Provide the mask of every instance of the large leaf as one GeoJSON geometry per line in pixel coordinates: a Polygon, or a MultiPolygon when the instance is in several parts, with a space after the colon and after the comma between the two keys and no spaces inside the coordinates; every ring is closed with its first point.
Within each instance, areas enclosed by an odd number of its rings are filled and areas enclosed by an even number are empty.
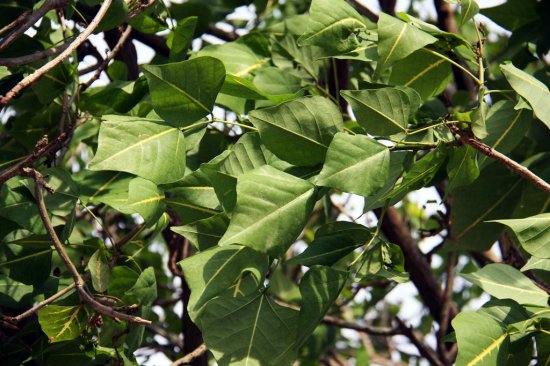
{"type": "Polygon", "coordinates": [[[499,65],[504,75],[514,90],[520,95],[527,100],[533,109],[535,115],[550,129],[550,92],[547,86],[531,75],[517,68],[512,64],[507,64],[503,65],[499,65]]]}
{"type": "Polygon", "coordinates": [[[243,175],[239,177],[237,185],[237,203],[232,215],[231,221],[227,231],[220,241],[220,245],[235,243],[246,245],[258,251],[277,257],[282,256],[301,232],[313,207],[315,188],[311,183],[282,172],[276,169],[266,165],[243,175]]]}
{"type": "Polygon", "coordinates": [[[218,93],[222,86],[225,76],[225,70],[222,62],[212,57],[199,57],[190,60],[162,65],[147,65],[142,67],[148,82],[154,109],[159,115],[170,123],[179,127],[188,125],[211,113],[218,93]]]}
{"type": "Polygon", "coordinates": [[[238,293],[238,283],[246,273],[251,273],[257,284],[256,288],[261,286],[268,264],[267,256],[244,246],[229,245],[222,247],[216,246],[188,258],[179,263],[185,274],[187,282],[191,290],[191,295],[187,308],[192,319],[201,321],[208,318],[200,316],[204,306],[207,302],[226,291],[233,286],[238,293]]]}
{"type": "Polygon", "coordinates": [[[321,47],[325,49],[327,53],[333,55],[347,52],[356,49],[359,44],[357,33],[367,28],[363,19],[349,4],[342,0],[313,0],[310,8],[306,32],[300,37],[298,41],[300,45],[313,45],[321,47]]]}
{"type": "Polygon", "coordinates": [[[452,325],[455,330],[459,349],[456,362],[456,366],[482,366],[499,365],[504,364],[507,357],[507,350],[509,342],[509,338],[505,327],[501,324],[487,315],[474,312],[462,312],[452,321],[452,325]]]}
{"type": "Polygon", "coordinates": [[[462,273],[461,276],[480,287],[489,294],[500,299],[511,299],[521,304],[547,306],[548,300],[548,296],[545,291],[536,286],[532,281],[519,271],[511,266],[499,263],[490,264],[472,273],[462,273]]]}
{"type": "Polygon", "coordinates": [[[323,162],[329,145],[334,135],[338,132],[343,131],[343,125],[342,116],[337,106],[328,99],[318,96],[297,99],[275,107],[252,111],[249,115],[251,121],[259,130],[262,141],[270,150],[282,159],[296,165],[312,166],[323,162]]]}
{"type": "Polygon", "coordinates": [[[445,59],[421,49],[413,53],[402,60],[397,62],[393,65],[390,79],[390,83],[415,89],[424,101],[443,92],[451,80],[452,76],[452,71],[450,63],[445,59]]]}
{"type": "Polygon", "coordinates": [[[411,89],[409,93],[400,88],[385,87],[374,89],[366,89],[359,91],[346,90],[341,92],[342,96],[349,102],[351,106],[359,124],[369,133],[384,136],[406,131],[408,122],[411,115],[415,113],[419,106],[416,102],[421,100],[418,94],[411,89]]]}
{"type": "Polygon", "coordinates": [[[376,74],[379,75],[386,69],[391,66],[394,62],[401,60],[418,50],[429,44],[435,43],[438,39],[410,24],[384,13],[380,13],[378,23],[378,35],[379,39],[378,54],[378,63],[376,69],[376,74]]]}
{"type": "Polygon", "coordinates": [[[74,339],[80,336],[86,326],[86,310],[84,305],[68,306],[48,305],[38,311],[38,320],[42,329],[47,336],[50,343],[65,341],[74,339]]]}
{"type": "Polygon", "coordinates": [[[89,165],[90,170],[112,170],[132,173],[159,184],[173,182],[182,178],[185,170],[185,150],[184,135],[176,128],[160,124],[153,120],[138,119],[134,117],[110,116],[101,124],[99,135],[98,151],[89,165]]]}
{"type": "MultiPolygon", "coordinates": [[[[499,101],[490,108],[486,118],[486,125],[487,135],[482,141],[501,153],[506,154],[518,145],[529,128],[532,117],[531,111],[523,108],[515,110],[515,101],[499,101]]],[[[495,161],[482,154],[478,159],[481,167],[495,161]]]]}
{"type": "Polygon", "coordinates": [[[451,212],[452,236],[458,248],[465,250],[474,250],[478,251],[487,250],[494,242],[503,228],[497,224],[485,222],[491,220],[506,217],[511,214],[518,200],[522,181],[518,176],[514,175],[499,164],[492,164],[484,169],[478,179],[469,185],[455,189],[453,196],[453,208],[451,212]]]}
{"type": "Polygon", "coordinates": [[[493,222],[497,222],[507,226],[512,230],[522,247],[529,253],[539,258],[550,258],[550,230],[550,213],[546,213],[522,219],[497,220],[493,220],[493,222]]]}
{"type": "Polygon", "coordinates": [[[358,247],[368,242],[372,237],[372,232],[364,226],[354,223],[341,221],[327,224],[320,227],[315,234],[315,238],[305,251],[289,260],[287,264],[299,264],[308,266],[317,265],[325,265],[329,266],[335,263],[358,247]]]}
{"type": "Polygon", "coordinates": [[[389,176],[390,164],[390,153],[387,147],[364,135],[351,135],[344,133],[338,133],[335,137],[329,148],[326,161],[316,181],[317,185],[336,188],[342,191],[358,194],[364,196],[369,196],[375,193],[386,184],[389,176]]]}
{"type": "Polygon", "coordinates": [[[253,366],[272,365],[281,366],[290,364],[296,354],[290,351],[295,345],[295,339],[298,315],[298,311],[275,304],[266,294],[256,292],[244,297],[225,298],[221,297],[210,301],[206,306],[201,328],[205,342],[220,366],[253,366]]]}

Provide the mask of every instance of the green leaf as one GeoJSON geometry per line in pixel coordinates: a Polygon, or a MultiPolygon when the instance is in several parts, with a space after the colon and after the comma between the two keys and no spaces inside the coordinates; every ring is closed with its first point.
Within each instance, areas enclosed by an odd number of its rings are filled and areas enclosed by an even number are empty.
{"type": "Polygon", "coordinates": [[[254,85],[261,91],[270,95],[274,95],[295,94],[301,87],[301,79],[298,77],[281,69],[273,67],[266,67],[257,71],[253,81],[254,85]]]}
{"type": "Polygon", "coordinates": [[[165,207],[164,201],[165,197],[163,191],[158,188],[156,184],[146,179],[137,177],[130,181],[128,193],[128,200],[123,207],[124,212],[139,213],[146,223],[155,223],[164,211],[165,207]]]}
{"type": "Polygon", "coordinates": [[[461,28],[465,23],[476,15],[479,11],[479,7],[476,1],[477,0],[460,0],[460,14],[459,27],[461,28]]]}
{"type": "Polygon", "coordinates": [[[550,129],[550,92],[547,86],[531,75],[517,68],[513,64],[504,64],[499,66],[507,80],[515,91],[524,98],[525,98],[533,109],[535,116],[539,119],[550,129]]]}
{"type": "Polygon", "coordinates": [[[111,170],[128,172],[150,180],[158,184],[174,182],[182,178],[185,170],[185,148],[184,135],[176,128],[163,125],[153,120],[139,119],[134,117],[112,116],[107,116],[105,121],[100,126],[98,151],[89,165],[90,170],[111,170]]]}
{"type": "Polygon", "coordinates": [[[509,338],[504,326],[489,316],[474,312],[462,312],[452,321],[452,325],[455,330],[458,344],[458,353],[456,363],[457,366],[480,366],[499,365],[504,364],[507,357],[507,351],[509,343],[509,338]]]}
{"type": "Polygon", "coordinates": [[[104,293],[107,289],[109,285],[110,275],[109,261],[105,249],[100,248],[91,256],[89,261],[87,267],[90,272],[93,288],[100,293],[104,293]]]}
{"type": "Polygon", "coordinates": [[[68,306],[48,305],[38,311],[38,320],[43,331],[48,337],[48,341],[52,343],[70,340],[77,338],[84,330],[86,326],[86,311],[84,305],[72,306],[68,306]]]}
{"type": "Polygon", "coordinates": [[[185,58],[192,41],[197,23],[198,17],[194,16],[180,20],[176,28],[175,27],[167,40],[167,44],[170,49],[169,60],[170,62],[183,61],[185,58]]]}
{"type": "Polygon", "coordinates": [[[419,189],[427,185],[434,177],[445,161],[447,155],[445,149],[440,148],[436,148],[415,162],[411,169],[404,175],[402,179],[390,192],[383,196],[380,200],[384,201],[390,199],[395,202],[403,198],[405,194],[413,190],[419,189]]]}
{"type": "MultiPolygon", "coordinates": [[[[210,56],[207,58],[215,58],[221,61],[227,73],[239,77],[245,77],[264,66],[268,63],[268,57],[264,54],[263,50],[259,49],[254,39],[255,35],[250,35],[253,37],[240,37],[237,41],[216,45],[210,45],[205,47],[198,52],[197,56],[201,57],[210,56]]],[[[200,79],[195,84],[201,84],[200,79]]]]}
{"type": "Polygon", "coordinates": [[[33,198],[21,184],[20,178],[16,177],[7,181],[0,188],[0,216],[15,222],[22,227],[34,233],[40,234],[45,232],[41,218],[40,218],[36,204],[33,198]]]}
{"type": "Polygon", "coordinates": [[[0,274],[0,305],[9,308],[13,308],[17,309],[32,305],[32,300],[33,286],[22,283],[14,280],[7,276],[0,274]]]}
{"type": "Polygon", "coordinates": [[[529,319],[529,316],[523,307],[516,302],[512,300],[506,299],[502,300],[498,299],[493,299],[483,305],[477,312],[483,314],[488,315],[498,322],[508,325],[515,323],[521,322],[529,319]]]}
{"type": "Polygon", "coordinates": [[[349,222],[336,222],[323,225],[315,232],[315,238],[305,251],[286,262],[288,264],[299,264],[307,266],[318,265],[316,264],[329,266],[335,263],[358,247],[368,242],[372,237],[372,232],[364,226],[349,222]]]}
{"type": "Polygon", "coordinates": [[[450,82],[452,78],[452,71],[450,63],[444,59],[422,49],[413,53],[402,60],[395,63],[392,68],[390,79],[390,83],[412,88],[417,91],[423,100],[426,100],[433,96],[437,96],[443,92],[450,82]]]}
{"type": "MultiPolygon", "coordinates": [[[[514,109],[515,102],[511,101],[498,101],[490,108],[486,117],[486,123],[487,135],[482,141],[504,155],[508,153],[519,144],[524,137],[531,124],[532,117],[530,111],[526,109],[514,109]]],[[[483,155],[478,158],[481,168],[495,160],[483,155]]]]}
{"type": "Polygon", "coordinates": [[[182,268],[185,274],[187,282],[191,290],[191,295],[187,308],[192,319],[201,322],[209,317],[201,315],[207,302],[223,293],[229,289],[233,289],[233,297],[242,296],[239,282],[246,273],[250,273],[256,281],[256,288],[260,287],[268,267],[268,257],[244,246],[229,245],[222,247],[216,246],[185,259],[178,263],[182,268]]]}
{"type": "Polygon", "coordinates": [[[408,122],[411,115],[415,113],[419,106],[420,98],[417,93],[409,89],[413,93],[407,92],[404,89],[389,87],[373,89],[366,89],[359,91],[344,90],[340,93],[348,102],[351,106],[359,124],[369,133],[379,136],[385,136],[406,131],[408,122]],[[418,105],[415,102],[418,97],[418,105]]]}
{"type": "Polygon", "coordinates": [[[319,59],[322,55],[323,51],[321,48],[313,46],[298,46],[296,39],[291,34],[287,33],[281,38],[272,38],[272,59],[274,64],[279,68],[289,72],[298,72],[298,76],[305,78],[311,78],[316,80],[319,72],[319,68],[322,63],[319,59]]]}
{"type": "Polygon", "coordinates": [[[465,145],[453,150],[452,148],[449,161],[447,165],[447,170],[449,181],[447,188],[447,193],[451,192],[456,188],[466,186],[476,180],[480,173],[477,160],[477,152],[473,147],[465,145]]]}
{"type": "Polygon", "coordinates": [[[436,38],[410,24],[381,12],[378,21],[378,35],[379,39],[378,52],[378,63],[376,67],[375,75],[379,75],[394,63],[406,57],[425,46],[437,42],[436,38]]]}
{"type": "Polygon", "coordinates": [[[295,357],[291,350],[295,345],[295,339],[298,316],[297,311],[277,304],[264,294],[256,292],[244,297],[228,298],[216,298],[207,304],[201,327],[206,345],[213,354],[219,366],[257,366],[270,364],[275,365],[288,365],[295,357]]]}
{"type": "Polygon", "coordinates": [[[24,241],[19,240],[14,242],[15,244],[6,245],[4,252],[6,261],[0,262],[0,269],[6,266],[9,270],[9,274],[10,278],[28,285],[39,285],[48,279],[51,272],[52,264],[52,254],[53,250],[50,246],[51,241],[47,240],[43,243],[36,245],[37,241],[30,238],[24,241]]]}
{"type": "Polygon", "coordinates": [[[315,188],[311,183],[282,172],[269,166],[263,166],[239,177],[237,185],[237,201],[228,229],[219,244],[224,245],[236,243],[248,246],[260,252],[269,254],[276,257],[281,257],[301,232],[307,220],[315,202],[315,188]]]}
{"type": "Polygon", "coordinates": [[[327,155],[326,161],[319,175],[316,179],[317,185],[335,188],[345,192],[355,193],[364,196],[370,196],[374,194],[385,185],[389,176],[390,164],[390,153],[387,147],[364,135],[349,135],[345,133],[338,133],[330,145],[327,155]]]}
{"type": "Polygon", "coordinates": [[[254,126],[258,128],[261,138],[265,145],[269,149],[279,157],[293,164],[299,165],[312,166],[323,162],[329,145],[335,133],[343,130],[342,116],[337,106],[327,99],[319,96],[300,98],[275,107],[252,111],[249,115],[250,119],[254,126]]]}
{"type": "Polygon", "coordinates": [[[480,287],[489,294],[500,299],[512,299],[520,304],[546,306],[548,301],[548,296],[545,291],[536,286],[533,282],[519,271],[508,265],[497,263],[490,264],[472,273],[462,273],[461,276],[480,287]]]}
{"type": "Polygon", "coordinates": [[[298,323],[298,334],[296,342],[298,346],[303,344],[312,333],[316,327],[336,300],[342,289],[346,281],[346,275],[342,272],[337,271],[328,267],[320,266],[313,266],[304,276],[300,283],[300,291],[302,299],[298,323]]]}
{"type": "Polygon", "coordinates": [[[342,0],[313,0],[310,8],[306,32],[298,39],[298,45],[314,45],[324,48],[328,54],[333,55],[347,52],[356,49],[359,44],[357,33],[367,28],[363,18],[348,4],[342,0]]]}
{"type": "Polygon", "coordinates": [[[122,301],[127,304],[138,304],[146,307],[152,305],[155,299],[157,299],[157,284],[155,275],[155,271],[153,267],[148,267],[142,271],[134,284],[130,289],[126,288],[122,301]]]}
{"type": "Polygon", "coordinates": [[[223,213],[183,226],[171,227],[171,230],[187,238],[198,250],[203,251],[218,244],[219,241],[227,229],[229,222],[228,217],[223,213]]]}
{"type": "Polygon", "coordinates": [[[473,250],[478,251],[487,250],[494,243],[502,229],[499,225],[486,221],[506,217],[512,213],[520,196],[521,178],[511,173],[500,164],[491,164],[483,170],[478,178],[472,184],[456,189],[453,195],[453,210],[451,211],[452,233],[456,246],[463,250],[473,250]]]}
{"type": "Polygon", "coordinates": [[[522,273],[528,270],[537,270],[550,271],[550,259],[544,258],[539,258],[534,256],[533,255],[521,269],[522,273]]]}
{"type": "Polygon", "coordinates": [[[546,213],[522,219],[494,220],[491,222],[496,222],[508,226],[514,233],[519,242],[525,251],[539,258],[550,258],[550,246],[548,245],[550,242],[550,213],[546,213]]]}
{"type": "Polygon", "coordinates": [[[181,127],[188,125],[211,113],[218,93],[221,88],[225,78],[225,70],[222,62],[212,57],[198,57],[190,60],[162,65],[146,65],[142,67],[148,82],[154,109],[159,115],[174,126],[181,127]]]}
{"type": "Polygon", "coordinates": [[[80,193],[79,197],[83,204],[88,205],[99,205],[101,202],[118,210],[127,202],[128,197],[129,183],[135,176],[122,172],[100,171],[83,170],[73,175],[74,180],[78,187],[80,193]]]}

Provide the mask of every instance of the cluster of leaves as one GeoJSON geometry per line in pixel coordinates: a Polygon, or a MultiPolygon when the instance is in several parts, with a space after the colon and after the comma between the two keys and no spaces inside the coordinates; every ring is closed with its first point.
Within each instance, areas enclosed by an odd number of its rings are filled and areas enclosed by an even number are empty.
{"type": "MultiPolygon", "coordinates": [[[[409,248],[393,240],[383,225],[391,214],[411,215],[406,206],[408,193],[427,187],[438,186],[444,211],[422,219],[411,236],[428,232],[443,239],[436,252],[445,262],[434,271],[423,261],[432,280],[448,267],[454,269],[457,251],[463,278],[494,297],[477,311],[459,311],[480,294],[469,286],[445,300],[438,290],[422,300],[432,310],[422,319],[426,328],[445,327],[453,315],[452,328],[439,337],[450,344],[458,343],[457,365],[497,364],[527,365],[534,356],[544,365],[550,358],[550,325],[548,303],[550,220],[548,191],[517,174],[517,160],[543,182],[550,179],[549,159],[550,95],[542,59],[549,46],[543,15],[548,2],[512,1],[482,12],[512,32],[512,37],[489,43],[473,18],[479,10],[474,0],[461,1],[459,21],[463,33],[450,33],[409,14],[381,14],[374,23],[343,0],[287,1],[279,5],[268,1],[211,0],[152,6],[128,22],[141,34],[150,35],[169,30],[165,45],[134,79],[129,66],[117,59],[105,70],[112,82],[79,92],[79,53],[57,66],[8,105],[2,115],[0,169],[8,169],[25,158],[45,133],[51,136],[70,131],[70,139],[53,154],[42,157],[37,167],[53,190],[43,198],[53,226],[76,268],[87,275],[98,299],[118,309],[138,307],[136,315],[150,319],[177,334],[181,326],[173,307],[178,298],[173,276],[181,276],[190,290],[185,311],[201,331],[206,345],[219,365],[286,365],[298,358],[305,364],[323,358],[338,339],[333,326],[320,325],[327,313],[353,320],[362,319],[397,283],[425,281],[417,277],[409,248]],[[191,42],[239,6],[254,3],[258,22],[235,40],[190,50],[191,42]],[[376,227],[338,220],[331,198],[343,192],[364,199],[363,213],[374,211],[379,219],[376,227]],[[472,252],[488,251],[496,240],[508,248],[502,262],[476,268],[472,252]],[[168,273],[165,253],[173,260],[172,232],[192,247],[168,273]],[[458,91],[449,99],[448,84],[460,76],[475,81],[476,90],[458,91]],[[354,302],[354,288],[364,288],[377,281],[386,284],[381,290],[373,287],[370,301],[354,302]],[[176,299],[161,313],[151,311],[159,299],[176,299]],[[434,310],[426,303],[444,301],[453,311],[434,310]],[[342,64],[352,73],[346,81],[336,75],[342,64]],[[497,162],[492,159],[492,148],[506,156],[497,162]],[[295,256],[299,238],[309,245],[295,256]]],[[[38,321],[23,322],[18,333],[2,332],[1,364],[88,362],[92,364],[135,364],[134,351],[155,344],[155,329],[99,315],[73,292],[38,310],[38,321]]],[[[33,179],[20,175],[7,180],[0,188],[0,304],[6,321],[73,283],[38,211],[33,179]]],[[[48,12],[36,28],[36,35],[23,35],[1,53],[0,62],[56,46],[77,34],[78,27],[64,29],[57,12],[48,12]]],[[[95,33],[112,32],[127,19],[135,4],[115,0],[95,33]]],[[[1,68],[0,88],[2,95],[47,60],[1,68]]],[[[67,1],[64,17],[82,22],[100,1],[67,1]]],[[[0,24],[8,24],[27,10],[42,5],[18,0],[1,11],[0,24]]],[[[365,350],[347,356],[365,360],[365,350]]],[[[452,351],[437,362],[453,362],[452,351]]],[[[158,348],[172,358],[175,351],[158,348]]]]}

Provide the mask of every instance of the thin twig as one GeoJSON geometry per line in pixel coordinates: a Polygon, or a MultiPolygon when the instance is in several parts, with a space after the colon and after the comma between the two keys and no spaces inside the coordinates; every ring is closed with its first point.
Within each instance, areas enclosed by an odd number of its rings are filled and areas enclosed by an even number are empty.
{"type": "Polygon", "coordinates": [[[550,195],[550,184],[545,181],[527,168],[494,149],[482,142],[478,140],[470,133],[459,128],[455,125],[451,125],[450,128],[453,133],[459,136],[461,142],[471,146],[483,154],[498,161],[507,167],[513,172],[528,180],[537,187],[550,195]]]}
{"type": "Polygon", "coordinates": [[[441,358],[446,361],[444,362],[449,365],[449,354],[444,342],[443,339],[448,333],[448,327],[450,322],[449,315],[452,302],[452,298],[454,282],[457,253],[456,251],[451,251],[448,255],[447,261],[445,289],[443,293],[442,304],[441,317],[439,320],[439,331],[437,339],[438,343],[437,345],[441,358]]]}
{"type": "Polygon", "coordinates": [[[183,357],[175,361],[170,365],[173,366],[179,366],[191,363],[193,360],[199,357],[207,351],[207,346],[203,343],[194,350],[183,357]]]}
{"type": "Polygon", "coordinates": [[[380,328],[362,325],[354,323],[350,323],[334,317],[329,316],[325,316],[322,320],[323,323],[332,325],[341,328],[355,330],[359,332],[375,336],[389,336],[403,334],[402,330],[398,327],[390,328],[380,328]]]}
{"type": "Polygon", "coordinates": [[[10,23],[2,28],[1,30],[0,28],[0,35],[16,27],[20,24],[24,22],[25,20],[31,13],[30,11],[24,11],[20,16],[10,23]]]}
{"type": "Polygon", "coordinates": [[[22,35],[33,25],[39,20],[48,12],[53,9],[64,6],[67,2],[67,0],[46,0],[42,6],[34,12],[27,17],[22,25],[9,34],[4,38],[0,42],[0,52],[2,52],[18,38],[22,35]]]}
{"type": "Polygon", "coordinates": [[[398,317],[396,317],[396,321],[403,334],[415,345],[421,355],[429,361],[431,365],[440,366],[444,366],[437,356],[434,350],[424,344],[417,334],[415,333],[414,329],[408,326],[398,317]]]}
{"type": "Polygon", "coordinates": [[[64,43],[59,46],[54,47],[41,51],[28,55],[18,57],[8,58],[4,58],[0,59],[0,66],[4,66],[11,67],[19,66],[31,63],[45,58],[59,53],[66,49],[70,45],[73,40],[72,39],[64,43]]]}
{"type": "MultiPolygon", "coordinates": [[[[55,58],[44,65],[23,79],[4,96],[0,96],[0,108],[5,106],[18,94],[24,89],[42,77],[52,69],[72,54],[78,47],[81,44],[90,36],[97,27],[102,19],[103,19],[113,0],[105,0],[102,4],[96,15],[85,30],[77,36],[69,46],[55,58]]],[[[59,0],[51,0],[54,1],[61,1],[59,0]]]]}
{"type": "Polygon", "coordinates": [[[41,219],[48,235],[52,241],[55,248],[58,254],[70,272],[81,300],[85,302],[98,312],[113,318],[141,324],[150,324],[150,321],[139,317],[119,312],[110,307],[103,304],[98,301],[89,293],[84,280],[78,271],[65,250],[64,247],[56,233],[50,220],[45,203],[43,193],[43,188],[53,193],[53,191],[46,182],[43,176],[37,171],[31,168],[23,168],[25,175],[32,177],[35,183],[35,196],[41,219]]]}

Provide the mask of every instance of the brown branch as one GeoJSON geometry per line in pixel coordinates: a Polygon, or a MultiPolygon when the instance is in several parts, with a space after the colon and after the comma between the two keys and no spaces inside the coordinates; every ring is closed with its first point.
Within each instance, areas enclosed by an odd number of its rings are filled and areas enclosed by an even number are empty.
{"type": "Polygon", "coordinates": [[[437,344],[440,356],[445,362],[445,364],[449,364],[450,356],[443,340],[443,338],[447,335],[449,328],[449,324],[452,319],[449,318],[450,309],[452,304],[452,298],[454,282],[456,261],[457,261],[457,251],[450,251],[447,258],[446,279],[445,287],[443,295],[441,317],[439,321],[440,326],[437,338],[437,344]]]}
{"type": "Polygon", "coordinates": [[[358,332],[363,333],[374,336],[387,336],[398,335],[403,334],[402,330],[398,327],[392,328],[380,328],[361,325],[344,321],[341,319],[329,316],[325,316],[322,320],[323,323],[332,325],[341,328],[354,330],[358,332]]]}
{"type": "Polygon", "coordinates": [[[43,188],[53,193],[53,191],[46,182],[43,176],[37,171],[31,168],[23,168],[24,174],[33,178],[35,185],[34,191],[40,216],[48,235],[52,241],[55,249],[69,271],[72,277],[81,300],[89,305],[95,310],[100,313],[116,319],[120,319],[140,324],[151,324],[149,320],[119,312],[112,308],[101,303],[92,296],[86,286],[85,282],[68,255],[54,229],[49,217],[45,203],[43,193],[43,188]]]}
{"type": "Polygon", "coordinates": [[[396,0],[379,0],[380,7],[383,12],[393,16],[397,15],[396,14],[395,12],[396,0]]]}
{"type": "Polygon", "coordinates": [[[235,41],[239,36],[236,32],[232,31],[231,32],[227,32],[219,28],[212,24],[209,24],[206,32],[211,35],[216,37],[224,41],[229,42],[235,41]]]}
{"type": "Polygon", "coordinates": [[[173,366],[179,366],[184,365],[190,363],[195,359],[203,355],[207,350],[207,346],[203,343],[200,345],[195,349],[181,358],[175,361],[170,365],[173,366]]]}
{"type": "MultiPolygon", "coordinates": [[[[388,207],[382,221],[382,230],[390,242],[397,244],[403,252],[405,259],[405,268],[410,275],[411,280],[417,289],[424,303],[429,309],[431,314],[434,319],[441,319],[442,306],[441,302],[443,294],[433,274],[429,265],[421,251],[418,248],[415,241],[411,235],[409,228],[395,207],[388,207]]],[[[450,310],[451,319],[456,313],[456,309],[453,305],[450,310]]],[[[376,216],[381,217],[381,210],[375,210],[376,216]]]]}
{"type": "Polygon", "coordinates": [[[494,149],[482,142],[478,140],[470,133],[459,128],[455,125],[450,125],[450,128],[453,133],[459,136],[461,142],[471,146],[483,154],[502,163],[514,173],[519,175],[529,181],[538,188],[550,195],[550,184],[545,181],[527,168],[494,149]]]}
{"type": "Polygon", "coordinates": [[[153,34],[147,34],[134,29],[132,32],[132,37],[138,41],[151,48],[157,53],[165,57],[169,57],[170,49],[166,43],[166,39],[160,36],[153,34]]]}
{"type": "Polygon", "coordinates": [[[68,0],[46,0],[42,6],[34,12],[27,17],[21,26],[16,29],[0,41],[0,52],[2,52],[18,38],[22,35],[48,12],[56,8],[65,6],[68,0]]]}
{"type": "Polygon", "coordinates": [[[0,35],[16,27],[20,24],[24,22],[31,12],[27,10],[23,12],[20,16],[13,21],[7,25],[0,29],[0,35]]]}
{"type": "Polygon", "coordinates": [[[70,40],[57,47],[54,47],[41,51],[28,55],[18,57],[8,58],[0,58],[0,66],[14,67],[31,63],[59,53],[65,49],[71,44],[72,40],[70,40]]]}
{"type": "Polygon", "coordinates": [[[416,347],[421,355],[429,361],[431,365],[440,366],[444,366],[437,356],[434,350],[425,345],[416,333],[413,328],[406,325],[400,318],[395,317],[400,329],[404,332],[402,334],[406,336],[416,347]]]}
{"type": "Polygon", "coordinates": [[[152,6],[155,2],[157,0],[139,0],[135,2],[138,4],[138,5],[130,10],[127,17],[127,21],[135,17],[145,10],[152,6]]]}
{"type": "Polygon", "coordinates": [[[37,160],[46,155],[50,155],[58,149],[72,134],[72,130],[67,132],[63,132],[53,141],[49,143],[46,136],[39,140],[35,146],[35,151],[20,162],[4,171],[0,175],[0,186],[4,184],[6,181],[15,176],[23,174],[23,169],[32,166],[37,160]]]}
{"type": "Polygon", "coordinates": [[[112,52],[116,47],[117,49],[114,59],[120,61],[126,65],[127,71],[127,76],[128,80],[135,80],[139,77],[140,71],[139,69],[137,51],[134,44],[131,39],[128,41],[129,34],[125,37],[124,30],[124,25],[117,28],[119,29],[114,29],[104,32],[104,38],[112,52]],[[121,33],[126,39],[119,47],[121,40],[121,33]]]}
{"type": "Polygon", "coordinates": [[[132,26],[127,26],[126,30],[122,34],[116,45],[113,48],[109,55],[104,59],[96,70],[94,74],[87,82],[80,85],[78,92],[74,94],[79,96],[88,88],[100,77],[101,73],[105,70],[109,63],[117,54],[121,50],[128,39],[132,31],[132,26]]]}
{"type": "MultiPolygon", "coordinates": [[[[79,34],[69,46],[55,58],[44,65],[22,80],[4,96],[0,96],[0,108],[2,108],[8,104],[11,100],[14,97],[27,87],[42,77],[54,67],[62,62],[74,52],[78,47],[81,44],[91,35],[105,15],[113,0],[105,0],[102,4],[96,15],[83,32],[79,34]]],[[[51,0],[54,1],[62,1],[60,0],[51,0]]]]}

